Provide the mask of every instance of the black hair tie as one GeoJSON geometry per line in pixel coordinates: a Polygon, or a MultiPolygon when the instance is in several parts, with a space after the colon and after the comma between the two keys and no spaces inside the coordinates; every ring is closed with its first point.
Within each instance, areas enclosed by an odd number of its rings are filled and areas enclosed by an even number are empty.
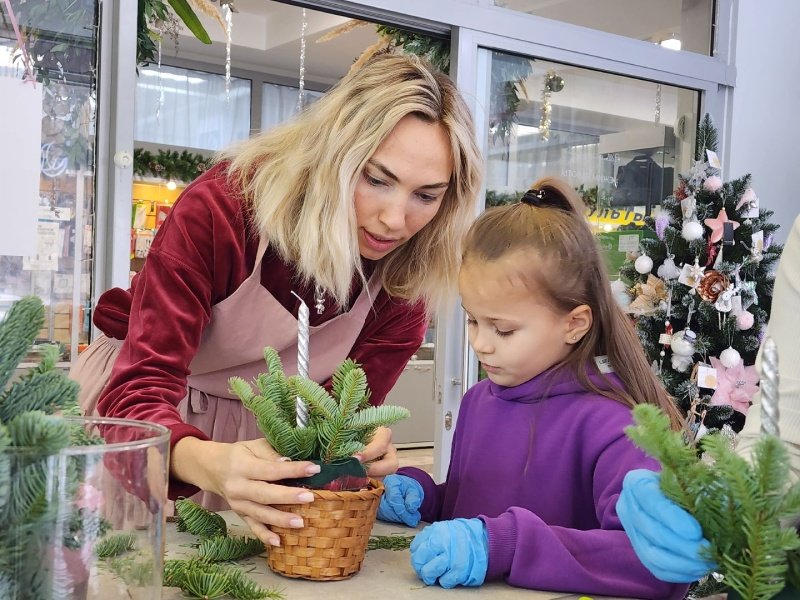
{"type": "Polygon", "coordinates": [[[531,206],[542,208],[547,207],[554,207],[563,209],[563,203],[560,197],[550,189],[545,188],[543,189],[529,189],[522,197],[520,201],[531,206]]]}

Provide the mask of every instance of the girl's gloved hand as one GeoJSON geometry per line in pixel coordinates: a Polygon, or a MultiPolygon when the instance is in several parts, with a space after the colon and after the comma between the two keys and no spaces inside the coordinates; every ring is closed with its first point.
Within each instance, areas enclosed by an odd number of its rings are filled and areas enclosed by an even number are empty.
{"type": "Polygon", "coordinates": [[[452,588],[458,585],[469,586],[480,586],[484,582],[488,565],[488,537],[484,523],[478,518],[442,521],[431,524],[415,537],[410,547],[412,565],[420,579],[427,585],[439,584],[442,588],[452,588]]]}
{"type": "Polygon", "coordinates": [[[704,537],[701,526],[693,516],[665,496],[659,486],[660,474],[644,469],[637,469],[627,473],[623,482],[623,489],[616,506],[617,513],[638,557],[647,569],[660,580],[673,583],[686,583],[696,581],[718,567],[714,563],[701,557],[701,551],[711,545],[704,537]]]}
{"type": "Polygon", "coordinates": [[[417,526],[421,518],[419,510],[423,500],[424,494],[422,486],[414,479],[408,476],[393,474],[384,478],[383,483],[385,489],[380,501],[377,516],[380,520],[405,524],[412,527],[417,526]]]}

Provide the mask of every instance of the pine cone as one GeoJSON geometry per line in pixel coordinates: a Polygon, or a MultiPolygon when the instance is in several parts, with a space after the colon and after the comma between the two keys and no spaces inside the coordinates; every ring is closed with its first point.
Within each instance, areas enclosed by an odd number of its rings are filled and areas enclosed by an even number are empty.
{"type": "Polygon", "coordinates": [[[715,302],[720,294],[727,289],[730,282],[728,277],[724,274],[714,270],[706,270],[704,275],[697,289],[698,293],[702,299],[708,302],[715,302]]]}

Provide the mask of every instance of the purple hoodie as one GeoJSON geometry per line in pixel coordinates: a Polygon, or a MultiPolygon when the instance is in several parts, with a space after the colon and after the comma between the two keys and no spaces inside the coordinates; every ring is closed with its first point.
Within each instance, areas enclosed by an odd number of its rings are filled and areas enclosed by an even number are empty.
{"type": "MultiPolygon", "coordinates": [[[[683,599],[688,586],[659,582],[638,560],[614,510],[626,472],[639,468],[660,470],[659,464],[635,447],[624,434],[624,428],[633,422],[629,407],[584,389],[571,372],[546,373],[515,387],[502,387],[485,379],[470,389],[461,402],[447,480],[438,486],[425,471],[408,466],[398,473],[415,478],[423,487],[422,519],[429,522],[459,518],[481,518],[487,527],[489,545],[488,580],[503,578],[511,585],[532,589],[653,599],[683,599]]],[[[611,383],[599,376],[592,380],[602,389],[611,389],[611,383]]],[[[609,379],[622,388],[617,376],[609,375],[609,379]]]]}

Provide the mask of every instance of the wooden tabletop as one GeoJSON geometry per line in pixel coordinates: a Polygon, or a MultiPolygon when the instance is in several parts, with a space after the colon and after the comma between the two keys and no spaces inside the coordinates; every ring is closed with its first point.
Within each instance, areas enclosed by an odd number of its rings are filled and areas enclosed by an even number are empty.
{"type": "MultiPolygon", "coordinates": [[[[480,597],[501,600],[574,600],[583,599],[600,600],[599,596],[588,596],[514,588],[502,582],[492,582],[477,588],[459,588],[447,590],[437,586],[426,586],[417,577],[410,564],[408,550],[396,551],[380,549],[368,551],[360,572],[348,580],[323,582],[287,578],[272,572],[268,567],[264,555],[236,563],[251,578],[264,587],[281,589],[287,600],[320,600],[323,595],[325,600],[339,599],[346,600],[373,600],[380,596],[394,600],[414,600],[470,598],[480,597]]],[[[166,559],[186,558],[196,554],[196,549],[191,546],[198,540],[190,534],[177,532],[174,523],[168,523],[166,535],[166,559]]],[[[419,530],[377,521],[371,534],[383,536],[393,534],[412,535],[419,530]]],[[[229,511],[221,513],[228,523],[231,535],[248,535],[249,530],[235,513],[229,511]]],[[[178,600],[184,598],[178,588],[164,588],[163,600],[178,600]]]]}

